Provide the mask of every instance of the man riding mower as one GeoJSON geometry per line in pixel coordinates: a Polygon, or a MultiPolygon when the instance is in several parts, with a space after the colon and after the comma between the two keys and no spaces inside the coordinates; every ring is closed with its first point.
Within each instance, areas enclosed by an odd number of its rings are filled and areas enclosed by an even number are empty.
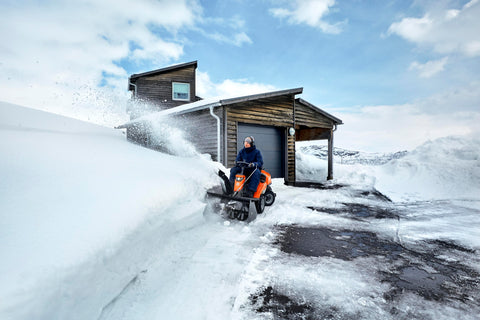
{"type": "Polygon", "coordinates": [[[218,173],[222,181],[222,186],[213,188],[207,192],[207,196],[220,201],[210,201],[206,210],[215,211],[219,210],[222,214],[227,216],[232,219],[237,219],[243,221],[252,221],[256,218],[257,214],[263,213],[265,206],[271,206],[275,200],[275,195],[270,186],[272,182],[270,174],[262,169],[263,163],[263,159],[260,151],[255,147],[254,138],[251,136],[244,139],[244,148],[240,150],[237,156],[235,166],[230,171],[230,179],[228,179],[224,172],[220,170],[218,173]]]}

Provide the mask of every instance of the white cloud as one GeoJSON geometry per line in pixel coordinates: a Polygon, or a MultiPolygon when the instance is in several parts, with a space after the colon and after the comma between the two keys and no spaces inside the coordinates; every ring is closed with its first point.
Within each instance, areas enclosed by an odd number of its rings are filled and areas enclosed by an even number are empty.
{"type": "Polygon", "coordinates": [[[251,40],[246,33],[243,32],[235,34],[234,39],[234,44],[238,46],[242,45],[243,43],[247,43],[251,44],[252,42],[251,40]]]}
{"type": "Polygon", "coordinates": [[[206,37],[210,38],[220,43],[223,43],[240,47],[245,44],[251,44],[253,43],[251,39],[244,30],[245,28],[245,20],[244,20],[238,16],[235,16],[229,19],[225,18],[206,18],[202,19],[203,28],[197,28],[196,30],[201,34],[206,37]]]}
{"type": "Polygon", "coordinates": [[[432,48],[435,52],[443,54],[460,53],[466,56],[472,57],[476,57],[480,56],[480,39],[478,31],[480,28],[480,1],[474,0],[468,3],[459,9],[443,8],[438,7],[444,2],[426,2],[434,5],[430,8],[426,8],[426,13],[422,18],[407,17],[398,22],[393,23],[389,28],[388,34],[396,34],[403,38],[420,46],[432,48]]]}
{"type": "Polygon", "coordinates": [[[390,105],[368,106],[360,108],[358,112],[339,113],[335,114],[344,121],[344,125],[340,126],[335,136],[335,146],[373,152],[379,152],[407,150],[411,150],[428,140],[454,135],[463,135],[478,136],[480,132],[478,125],[480,118],[480,94],[478,83],[471,83],[468,87],[458,88],[424,99],[401,105],[390,105]]]}
{"type": "Polygon", "coordinates": [[[426,14],[423,18],[404,18],[401,22],[393,23],[389,28],[389,33],[395,33],[404,38],[410,41],[415,42],[421,42],[428,37],[428,34],[432,32],[433,26],[433,22],[431,18],[426,14]]]}
{"type": "Polygon", "coordinates": [[[454,9],[450,9],[449,11],[448,9],[445,15],[446,20],[450,20],[456,18],[460,12],[460,10],[454,9]]]}
{"type": "Polygon", "coordinates": [[[416,61],[411,64],[409,69],[411,70],[415,70],[419,71],[419,76],[423,78],[429,78],[442,71],[443,71],[446,64],[448,60],[448,56],[438,60],[430,61],[429,61],[424,64],[422,64],[416,61]]]}
{"type": "Polygon", "coordinates": [[[220,83],[216,83],[212,82],[207,72],[197,71],[196,77],[197,79],[196,85],[197,95],[203,98],[215,97],[219,97],[223,98],[244,96],[261,93],[278,90],[277,88],[271,85],[258,83],[251,83],[244,79],[238,79],[234,80],[230,79],[226,79],[220,83]]]}
{"type": "Polygon", "coordinates": [[[480,113],[480,82],[474,81],[465,86],[454,88],[436,94],[424,99],[417,101],[416,104],[422,111],[431,114],[436,114],[440,113],[449,114],[464,112],[475,112],[480,113]]]}
{"type": "Polygon", "coordinates": [[[234,36],[222,34],[215,32],[211,34],[208,33],[204,33],[204,35],[217,41],[218,42],[225,43],[237,46],[239,47],[246,43],[247,44],[251,44],[252,40],[249,38],[247,34],[243,32],[237,33],[234,36]]]}
{"type": "Polygon", "coordinates": [[[226,79],[222,83],[218,84],[216,89],[219,94],[223,96],[243,96],[273,91],[277,90],[274,86],[266,84],[256,83],[252,83],[245,79],[234,79],[236,80],[226,79]]]}
{"type": "Polygon", "coordinates": [[[291,9],[281,8],[274,8],[270,9],[270,13],[275,17],[283,19],[284,17],[291,24],[305,24],[319,29],[326,33],[335,34],[340,33],[343,22],[332,24],[327,23],[323,20],[325,16],[329,14],[330,10],[335,4],[335,0],[297,0],[289,2],[291,9]]]}
{"type": "Polygon", "coordinates": [[[452,114],[430,114],[420,112],[416,106],[408,104],[400,106],[379,106],[362,108],[359,114],[350,113],[338,116],[346,123],[339,128],[335,138],[335,146],[373,152],[391,152],[405,150],[411,150],[428,140],[454,135],[478,135],[479,131],[476,127],[480,119],[480,114],[476,112],[452,112],[452,114]]]}
{"type": "Polygon", "coordinates": [[[473,40],[473,41],[468,42],[463,45],[462,50],[467,56],[471,57],[475,57],[480,56],[480,41],[473,40]]]}
{"type": "Polygon", "coordinates": [[[152,62],[156,64],[163,64],[179,58],[183,52],[183,45],[173,39],[180,28],[193,27],[202,11],[196,0],[162,1],[139,0],[133,3],[125,0],[108,0],[102,1],[84,0],[70,1],[48,0],[39,2],[20,2],[4,1],[0,2],[2,40],[0,47],[0,99],[6,101],[70,115],[83,108],[85,111],[81,118],[89,118],[94,110],[92,106],[99,103],[102,112],[107,100],[106,88],[102,88],[101,85],[111,86],[112,105],[118,103],[115,94],[122,97],[126,95],[126,86],[127,72],[120,66],[119,61],[127,60],[133,63],[152,62]],[[164,30],[171,35],[169,39],[161,38],[155,30],[164,30]]]}

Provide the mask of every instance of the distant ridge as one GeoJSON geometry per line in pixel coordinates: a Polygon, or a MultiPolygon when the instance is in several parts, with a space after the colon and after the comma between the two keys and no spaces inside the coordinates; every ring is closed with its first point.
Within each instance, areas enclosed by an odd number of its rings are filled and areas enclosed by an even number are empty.
{"type": "MultiPolygon", "coordinates": [[[[340,148],[334,148],[333,152],[334,156],[334,162],[338,163],[347,164],[379,165],[382,165],[392,160],[402,158],[408,154],[408,151],[401,151],[393,153],[369,153],[365,152],[348,150],[340,148]]],[[[300,147],[300,151],[305,154],[309,154],[317,157],[324,160],[327,160],[328,152],[328,146],[311,145],[309,146],[304,146],[300,147]]]]}

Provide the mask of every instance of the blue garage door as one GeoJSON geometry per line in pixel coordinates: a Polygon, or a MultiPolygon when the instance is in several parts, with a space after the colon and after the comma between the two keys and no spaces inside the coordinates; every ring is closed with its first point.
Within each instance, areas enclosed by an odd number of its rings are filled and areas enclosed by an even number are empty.
{"type": "Polygon", "coordinates": [[[243,141],[246,136],[253,136],[257,147],[261,151],[264,161],[264,169],[271,174],[273,178],[285,177],[284,170],[284,129],[275,127],[263,126],[238,123],[237,149],[240,150],[243,146],[243,141]]]}

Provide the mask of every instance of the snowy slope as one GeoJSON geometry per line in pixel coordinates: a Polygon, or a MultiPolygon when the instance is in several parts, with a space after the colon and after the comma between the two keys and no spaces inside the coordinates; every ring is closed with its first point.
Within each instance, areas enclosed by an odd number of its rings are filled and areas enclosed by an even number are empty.
{"type": "MultiPolygon", "coordinates": [[[[0,103],[0,261],[0,276],[2,285],[0,289],[0,310],[15,306],[17,297],[24,299],[41,282],[49,282],[70,272],[87,261],[105,258],[117,251],[121,242],[144,225],[165,223],[185,219],[202,209],[204,188],[209,185],[214,169],[212,164],[200,157],[190,158],[176,157],[152,151],[126,142],[124,134],[120,131],[9,104],[0,103]],[[186,201],[190,208],[171,211],[172,207],[186,201]]],[[[186,144],[180,139],[171,143],[186,144]]],[[[88,267],[95,265],[89,262],[88,267]]]]}

